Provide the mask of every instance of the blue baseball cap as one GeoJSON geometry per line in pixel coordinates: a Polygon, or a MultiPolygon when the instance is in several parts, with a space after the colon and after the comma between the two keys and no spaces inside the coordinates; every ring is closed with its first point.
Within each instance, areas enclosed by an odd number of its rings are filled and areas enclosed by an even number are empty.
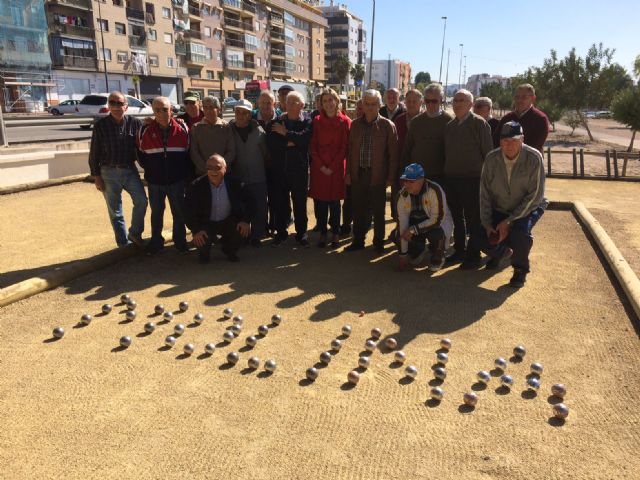
{"type": "Polygon", "coordinates": [[[412,163],[405,168],[404,171],[400,177],[401,180],[407,180],[412,181],[420,179],[425,177],[424,169],[421,165],[416,163],[412,163]]]}

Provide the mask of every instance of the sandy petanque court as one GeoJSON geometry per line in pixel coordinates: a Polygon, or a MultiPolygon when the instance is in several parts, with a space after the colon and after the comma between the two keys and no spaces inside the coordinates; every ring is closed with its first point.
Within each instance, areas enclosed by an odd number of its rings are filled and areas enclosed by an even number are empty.
{"type": "Polygon", "coordinates": [[[230,265],[216,252],[209,266],[197,265],[194,254],[184,257],[169,251],[151,259],[140,256],[0,309],[0,406],[5,423],[0,431],[1,478],[44,478],[389,479],[638,478],[640,429],[638,368],[640,349],[630,314],[580,225],[569,212],[549,211],[538,225],[532,259],[533,271],[525,288],[517,291],[505,286],[512,272],[464,272],[450,267],[431,277],[424,271],[397,274],[395,254],[375,259],[371,249],[351,254],[287,247],[241,251],[242,262],[230,265]],[[383,339],[393,335],[419,373],[410,382],[385,348],[377,350],[355,389],[345,382],[374,326],[383,329],[383,339]],[[475,385],[477,370],[492,370],[495,357],[509,358],[516,344],[527,346],[525,361],[507,366],[515,385],[510,391],[501,388],[495,376],[484,390],[475,385]],[[445,336],[453,341],[440,405],[428,400],[439,339],[445,336]],[[346,323],[354,329],[314,383],[304,380],[306,369],[314,365],[346,323]],[[567,385],[570,414],[564,425],[552,418],[550,386],[557,382],[567,385]],[[222,345],[222,335],[232,322],[221,317],[225,306],[244,316],[243,331],[230,345],[222,345]],[[525,379],[532,361],[543,363],[542,386],[536,397],[526,393],[525,379]],[[278,312],[284,320],[249,350],[243,341],[278,312]],[[158,302],[175,311],[184,299],[191,307],[166,324],[152,312],[158,302]],[[246,368],[251,355],[278,362],[273,375],[246,368]],[[136,319],[127,323],[119,295],[129,293],[138,303],[136,319]],[[178,322],[187,326],[173,349],[164,348],[164,340],[178,322]],[[474,387],[480,399],[475,410],[463,408],[462,395],[474,387]],[[52,327],[65,327],[65,338],[50,342],[52,327]],[[76,326],[83,312],[95,315],[90,326],[76,326]],[[117,348],[120,336],[130,335],[134,343],[127,349],[117,348]],[[240,361],[234,367],[226,362],[228,352],[239,351],[240,361]],[[98,316],[102,303],[115,304],[112,314],[98,316]],[[197,351],[189,357],[181,353],[186,342],[194,343],[197,351]],[[143,334],[144,322],[157,321],[155,333],[143,334]],[[203,354],[206,342],[219,344],[212,356],[203,354]],[[191,321],[197,311],[206,317],[200,326],[191,321]]]}

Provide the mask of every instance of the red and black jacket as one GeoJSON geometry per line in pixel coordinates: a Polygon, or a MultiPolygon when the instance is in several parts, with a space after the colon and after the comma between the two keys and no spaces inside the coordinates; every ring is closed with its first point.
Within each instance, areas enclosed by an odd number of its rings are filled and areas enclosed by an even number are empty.
{"type": "Polygon", "coordinates": [[[144,178],[149,184],[166,185],[187,179],[190,162],[189,153],[190,140],[188,127],[181,121],[171,117],[168,134],[165,140],[156,121],[142,126],[139,132],[137,144],[140,164],[144,170],[144,178]]]}

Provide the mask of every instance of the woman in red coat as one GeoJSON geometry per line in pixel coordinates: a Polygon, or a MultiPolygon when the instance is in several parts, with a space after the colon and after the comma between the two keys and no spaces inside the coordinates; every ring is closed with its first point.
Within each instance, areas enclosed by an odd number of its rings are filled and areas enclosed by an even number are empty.
{"type": "Polygon", "coordinates": [[[345,168],[348,144],[348,139],[351,120],[341,112],[340,100],[336,92],[331,89],[324,89],[321,98],[322,108],[313,121],[313,132],[310,147],[311,158],[310,175],[310,189],[309,196],[314,199],[314,208],[320,233],[319,247],[324,248],[327,243],[327,219],[330,213],[330,223],[332,234],[331,247],[336,249],[339,245],[340,219],[340,200],[344,198],[345,185],[344,180],[345,168]]]}

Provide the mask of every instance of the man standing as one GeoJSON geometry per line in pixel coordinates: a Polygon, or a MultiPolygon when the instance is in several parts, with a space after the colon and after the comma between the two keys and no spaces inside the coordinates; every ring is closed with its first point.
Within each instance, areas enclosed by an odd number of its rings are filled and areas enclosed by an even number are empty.
{"type": "Polygon", "coordinates": [[[142,235],[147,204],[147,198],[135,164],[136,156],[136,139],[141,126],[141,120],[124,114],[128,106],[125,96],[121,92],[115,91],[109,94],[108,101],[109,115],[97,121],[94,125],[89,154],[89,166],[97,190],[103,193],[106,203],[116,242],[119,247],[131,242],[140,247],[145,246],[142,235]],[[127,233],[122,207],[122,190],[127,191],[133,200],[133,207],[131,227],[127,233]]]}
{"type": "Polygon", "coordinates": [[[189,165],[189,132],[183,121],[172,118],[171,104],[167,97],[156,97],[152,105],[156,118],[142,127],[139,134],[138,147],[140,162],[145,171],[144,175],[148,185],[149,198],[151,210],[151,222],[152,236],[146,253],[152,255],[164,248],[164,240],[162,234],[165,205],[165,199],[168,199],[172,215],[173,226],[172,237],[176,249],[182,253],[188,253],[184,216],[184,194],[189,165]]]}
{"type": "Polygon", "coordinates": [[[261,127],[265,128],[267,124],[275,120],[281,113],[275,107],[275,96],[268,90],[263,90],[260,94],[257,103],[257,109],[253,111],[252,118],[258,122],[261,127]]]}
{"type": "Polygon", "coordinates": [[[425,244],[428,240],[431,254],[428,268],[432,272],[440,270],[444,263],[445,247],[448,243],[453,230],[453,223],[444,192],[440,186],[424,178],[424,171],[421,165],[414,163],[406,167],[400,179],[403,185],[397,199],[398,223],[398,231],[400,236],[399,249],[400,270],[405,270],[411,265],[417,265],[421,263],[426,252],[425,244]]]}
{"type": "Polygon", "coordinates": [[[255,247],[260,247],[262,239],[265,235],[265,228],[267,224],[267,188],[265,166],[267,155],[266,135],[262,127],[252,118],[252,104],[246,100],[239,100],[234,109],[235,119],[229,123],[234,137],[236,157],[233,176],[241,182],[244,188],[250,192],[254,200],[254,213],[250,220],[251,226],[250,244],[255,247]]]}
{"type": "Polygon", "coordinates": [[[185,112],[176,117],[184,121],[190,131],[194,125],[200,122],[204,117],[204,113],[200,107],[200,97],[198,93],[189,91],[184,95],[184,104],[185,112]]]}
{"type": "Polygon", "coordinates": [[[221,108],[220,101],[216,98],[212,96],[207,96],[203,100],[204,117],[202,121],[194,126],[191,131],[191,150],[190,152],[191,160],[195,168],[195,176],[203,176],[206,172],[206,162],[209,157],[214,154],[218,154],[224,157],[228,168],[232,170],[235,159],[235,144],[231,130],[227,122],[220,117],[221,108]]]}
{"type": "Polygon", "coordinates": [[[482,172],[480,192],[480,211],[482,227],[479,233],[479,239],[482,250],[491,257],[485,268],[492,269],[499,268],[501,261],[510,258],[514,270],[509,285],[516,288],[523,287],[530,269],[529,254],[533,244],[532,229],[543,214],[547,205],[544,195],[545,172],[541,152],[523,143],[523,130],[517,122],[507,122],[500,129],[500,148],[492,151],[487,155],[482,172]]]}
{"type": "Polygon", "coordinates": [[[515,110],[507,114],[501,118],[499,128],[497,128],[493,138],[494,147],[500,146],[500,136],[501,126],[510,121],[516,121],[521,125],[524,133],[524,143],[536,149],[542,153],[543,149],[549,130],[549,122],[547,116],[541,110],[537,109],[534,105],[536,98],[534,87],[530,84],[521,84],[516,89],[514,100],[515,110]]]}
{"type": "Polygon", "coordinates": [[[226,175],[226,164],[224,158],[217,154],[213,154],[206,162],[207,175],[199,178],[193,182],[187,190],[186,199],[186,222],[189,228],[193,233],[193,242],[199,252],[199,262],[205,264],[210,262],[210,249],[214,239],[217,235],[221,235],[222,250],[230,262],[235,262],[239,260],[237,254],[242,242],[242,238],[247,238],[251,232],[249,223],[252,212],[252,199],[242,188],[238,181],[226,175]]]}
{"type": "Polygon", "coordinates": [[[373,242],[376,253],[382,253],[384,249],[386,187],[391,186],[396,180],[393,176],[397,169],[398,159],[397,133],[393,123],[379,114],[381,99],[379,91],[371,89],[364,92],[363,99],[364,116],[353,121],[350,132],[345,183],[351,187],[354,223],[353,242],[344,250],[353,251],[364,249],[365,237],[370,224],[370,215],[373,214],[374,224],[374,237],[373,242]]]}
{"type": "Polygon", "coordinates": [[[477,97],[474,102],[473,109],[473,113],[482,117],[489,125],[491,129],[492,137],[496,134],[500,121],[492,116],[492,100],[488,97],[477,97]]]}
{"type": "Polygon", "coordinates": [[[441,84],[433,83],[425,87],[424,96],[425,112],[421,113],[412,120],[406,136],[406,143],[403,153],[402,162],[404,166],[414,163],[418,163],[423,167],[426,177],[444,187],[445,144],[444,139],[445,126],[454,118],[442,109],[442,104],[444,97],[444,92],[441,84]]]}
{"type": "Polygon", "coordinates": [[[407,111],[400,102],[400,94],[399,90],[395,88],[392,88],[385,91],[385,105],[379,110],[379,114],[383,117],[388,119],[394,121],[396,117],[407,111]]]}
{"type": "Polygon", "coordinates": [[[485,156],[492,148],[492,140],[489,126],[483,118],[471,112],[474,96],[467,90],[461,89],[453,97],[453,107],[455,118],[445,126],[445,149],[446,159],[444,169],[446,180],[447,200],[454,220],[454,242],[455,254],[452,260],[456,262],[462,261],[462,269],[480,268],[480,251],[476,238],[480,223],[479,208],[479,192],[480,176],[485,156]],[[469,236],[469,241],[466,245],[467,232],[469,236]]]}
{"type": "Polygon", "coordinates": [[[278,90],[278,95],[279,107],[281,114],[286,113],[287,109],[286,99],[289,93],[295,89],[290,85],[286,84],[281,86],[278,90]]]}

